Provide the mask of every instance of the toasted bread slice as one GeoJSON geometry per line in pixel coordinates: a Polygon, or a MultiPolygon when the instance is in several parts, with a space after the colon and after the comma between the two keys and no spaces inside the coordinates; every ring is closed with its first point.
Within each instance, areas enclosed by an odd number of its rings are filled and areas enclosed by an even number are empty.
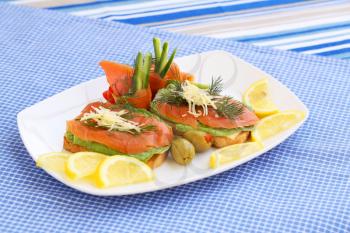
{"type": "Polygon", "coordinates": [[[223,147],[235,144],[243,143],[246,142],[249,136],[250,132],[248,131],[242,131],[237,134],[230,136],[218,136],[214,137],[214,141],[213,143],[214,147],[220,148],[223,147]]]}
{"type": "MultiPolygon", "coordinates": [[[[151,167],[153,169],[160,166],[166,159],[167,155],[167,152],[163,152],[165,153],[153,155],[153,157],[149,160],[147,161],[147,165],[151,167]]],[[[73,153],[84,151],[88,151],[83,147],[72,143],[67,140],[65,136],[64,138],[64,143],[63,147],[64,149],[73,153]]]]}
{"type": "MultiPolygon", "coordinates": [[[[241,131],[229,136],[214,136],[213,139],[213,146],[219,148],[235,144],[243,143],[247,141],[249,137],[250,133],[249,131],[241,131]]],[[[175,124],[170,122],[166,121],[173,129],[174,134],[179,136],[183,136],[184,133],[180,131],[176,130],[175,124]]]]}

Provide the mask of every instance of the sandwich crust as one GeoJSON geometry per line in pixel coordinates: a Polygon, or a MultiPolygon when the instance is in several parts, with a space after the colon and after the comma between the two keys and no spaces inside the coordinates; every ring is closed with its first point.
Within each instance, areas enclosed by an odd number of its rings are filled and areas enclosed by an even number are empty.
{"type": "Polygon", "coordinates": [[[231,145],[236,144],[242,143],[246,142],[249,136],[250,132],[248,131],[241,131],[237,136],[232,138],[230,137],[222,136],[218,136],[214,137],[214,140],[213,145],[218,148],[220,148],[231,145]]]}

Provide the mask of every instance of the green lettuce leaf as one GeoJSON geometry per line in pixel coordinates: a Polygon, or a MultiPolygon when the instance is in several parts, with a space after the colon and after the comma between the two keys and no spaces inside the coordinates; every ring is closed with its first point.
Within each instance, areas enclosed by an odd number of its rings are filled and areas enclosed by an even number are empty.
{"type": "Polygon", "coordinates": [[[169,148],[169,146],[156,148],[153,148],[147,151],[137,154],[125,154],[118,151],[110,148],[102,144],[96,142],[83,140],[72,134],[71,132],[67,131],[65,135],[67,140],[71,143],[84,147],[89,151],[97,152],[100,153],[108,155],[125,155],[133,157],[138,159],[144,162],[148,161],[152,156],[156,154],[160,154],[166,152],[169,148]]]}

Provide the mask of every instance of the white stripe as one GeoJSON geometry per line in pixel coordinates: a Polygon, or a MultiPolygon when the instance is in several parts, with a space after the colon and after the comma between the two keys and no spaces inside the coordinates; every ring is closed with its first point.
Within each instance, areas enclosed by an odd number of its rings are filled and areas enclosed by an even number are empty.
{"type": "Polygon", "coordinates": [[[122,19],[135,18],[147,16],[159,15],[184,11],[186,10],[201,9],[218,6],[228,6],[237,5],[242,3],[253,2],[258,2],[262,0],[247,0],[249,1],[242,0],[234,2],[225,2],[227,3],[217,2],[214,3],[210,0],[202,1],[198,1],[188,2],[188,0],[171,0],[166,2],[166,5],[162,2],[148,2],[140,4],[127,5],[123,6],[106,7],[89,10],[73,12],[72,14],[80,16],[87,16],[95,18],[99,18],[110,15],[115,14],[125,14],[118,16],[112,16],[107,19],[113,20],[122,19]],[[172,1],[176,5],[181,7],[177,9],[167,9],[172,1]],[[156,12],[152,12],[144,13],[148,10],[157,10],[156,12]],[[206,5],[192,6],[199,3],[205,4],[206,5]],[[161,10],[165,8],[167,10],[161,10]],[[129,14],[131,15],[124,15],[129,14]]]}
{"type": "MultiPolygon", "coordinates": [[[[275,14],[269,14],[260,16],[244,18],[242,17],[239,21],[231,20],[220,20],[208,23],[191,25],[179,28],[178,30],[182,32],[186,32],[191,33],[191,31],[208,31],[208,33],[212,33],[223,32],[227,29],[231,31],[240,30],[253,30],[258,27],[262,28],[261,24],[258,23],[262,20],[265,22],[271,22],[270,25],[263,25],[263,29],[269,26],[271,27],[275,25],[277,26],[300,22],[307,21],[318,20],[324,18],[329,19],[327,18],[337,17],[341,14],[347,14],[347,9],[350,9],[350,4],[346,5],[340,5],[324,7],[313,9],[306,8],[302,10],[304,11],[279,12],[275,14]],[[306,14],[302,16],[303,17],[298,19],[299,13],[306,14]],[[249,23],[249,27],[242,25],[249,23]],[[308,20],[304,20],[304,18],[308,18],[308,20]],[[233,26],[232,24],[236,24],[233,26]]],[[[176,32],[176,29],[172,30],[176,32]]],[[[299,25],[302,26],[303,24],[299,25]]]]}
{"type": "Polygon", "coordinates": [[[315,40],[304,42],[297,43],[281,46],[277,46],[273,48],[275,48],[283,50],[290,50],[296,48],[301,48],[316,45],[322,44],[339,41],[350,39],[350,34],[346,35],[344,35],[342,36],[329,38],[323,39],[315,40]]]}
{"type": "Polygon", "coordinates": [[[350,48],[350,44],[343,44],[345,45],[341,45],[329,47],[318,49],[313,50],[305,51],[302,53],[309,54],[315,54],[325,52],[333,51],[343,49],[350,48]]]}
{"type": "Polygon", "coordinates": [[[18,5],[30,3],[42,2],[45,0],[20,0],[16,1],[11,1],[11,4],[18,4],[18,5]]]}
{"type": "MultiPolygon", "coordinates": [[[[254,43],[257,45],[262,46],[273,46],[282,45],[295,42],[299,42],[307,40],[314,39],[318,38],[319,39],[332,36],[343,35],[349,33],[350,33],[350,29],[343,29],[345,30],[340,30],[330,31],[318,33],[314,33],[310,35],[297,36],[293,35],[294,37],[282,39],[272,40],[254,43]]],[[[335,29],[331,29],[329,30],[333,30],[335,29]]]]}
{"type": "MultiPolygon", "coordinates": [[[[277,32],[282,31],[280,32],[296,29],[309,27],[326,24],[342,22],[345,22],[350,20],[350,15],[346,15],[344,16],[331,18],[321,19],[304,22],[298,22],[290,24],[285,24],[277,26],[268,27],[249,30],[230,31],[218,32],[212,32],[209,34],[207,34],[204,32],[199,35],[209,35],[213,37],[216,38],[236,38],[246,36],[251,36],[259,34],[264,34],[277,32]]],[[[181,32],[186,32],[185,31],[178,30],[172,30],[170,31],[181,32]]]]}
{"type": "Polygon", "coordinates": [[[126,5],[109,6],[105,7],[97,8],[92,9],[73,12],[74,15],[82,16],[86,16],[100,14],[111,12],[119,12],[121,11],[126,14],[145,11],[147,9],[160,9],[164,8],[168,6],[176,5],[180,5],[180,6],[184,4],[190,6],[196,3],[207,3],[211,1],[205,0],[201,0],[194,2],[188,3],[188,0],[169,0],[165,2],[161,1],[157,1],[142,2],[126,5]]]}
{"type": "Polygon", "coordinates": [[[329,5],[334,6],[334,2],[319,2],[315,3],[305,2],[300,2],[296,3],[288,4],[288,6],[284,5],[273,6],[265,7],[263,10],[254,8],[255,9],[247,9],[235,12],[231,12],[221,13],[213,15],[207,15],[194,17],[184,18],[173,20],[157,22],[142,24],[141,25],[145,26],[149,26],[163,29],[194,25],[194,26],[208,23],[225,21],[232,20],[237,18],[241,21],[254,17],[260,17],[269,16],[272,14],[279,14],[283,12],[287,15],[294,14],[301,10],[305,10],[311,8],[322,8],[329,7],[329,5]],[[285,10],[288,8],[288,11],[285,10]]]}

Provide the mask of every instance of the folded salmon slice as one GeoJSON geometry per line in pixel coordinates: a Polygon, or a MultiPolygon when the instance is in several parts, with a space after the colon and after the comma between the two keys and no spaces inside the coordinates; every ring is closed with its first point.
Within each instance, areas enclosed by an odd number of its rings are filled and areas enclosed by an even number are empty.
{"type": "MultiPolygon", "coordinates": [[[[138,154],[154,148],[162,147],[170,145],[173,137],[172,129],[164,123],[155,118],[146,116],[135,112],[130,120],[139,123],[147,125],[152,125],[156,128],[151,131],[147,131],[136,135],[125,132],[114,131],[110,131],[96,127],[87,126],[79,120],[75,120],[67,121],[67,130],[82,140],[91,141],[103,144],[110,148],[126,154],[138,154]]],[[[87,105],[81,114],[92,111],[92,107],[97,107],[102,106],[107,108],[111,105],[98,102],[87,105]]]]}
{"type": "Polygon", "coordinates": [[[198,122],[197,124],[197,119],[192,115],[188,113],[188,107],[186,106],[180,106],[172,105],[165,103],[158,103],[157,105],[157,109],[160,115],[164,116],[165,117],[174,122],[183,124],[188,125],[194,128],[197,128],[198,122]]]}
{"type": "MultiPolygon", "coordinates": [[[[106,75],[107,80],[110,86],[108,90],[103,93],[104,98],[111,103],[115,103],[121,97],[127,94],[132,86],[132,80],[134,72],[134,68],[128,65],[121,64],[109,61],[101,61],[100,64],[106,75]]],[[[130,103],[134,106],[138,108],[143,108],[147,109],[149,107],[152,97],[151,86],[146,89],[142,89],[136,91],[133,96],[129,96],[124,99],[130,103]]]]}
{"type": "Polygon", "coordinates": [[[259,118],[255,115],[256,114],[248,109],[249,108],[244,107],[243,112],[238,116],[234,119],[224,118],[226,117],[220,117],[214,109],[210,108],[208,112],[208,115],[204,116],[203,115],[198,117],[197,120],[201,123],[205,125],[213,128],[217,128],[234,129],[234,128],[250,126],[255,125],[259,120],[259,118]]]}
{"type": "Polygon", "coordinates": [[[134,70],[131,66],[123,64],[121,64],[109,61],[101,61],[100,64],[106,75],[107,81],[109,83],[110,87],[110,91],[111,91],[117,96],[121,96],[126,94],[129,90],[132,84],[132,78],[134,71],[134,70]]]}
{"type": "Polygon", "coordinates": [[[203,124],[212,128],[218,128],[231,129],[235,128],[255,125],[259,120],[255,113],[251,111],[245,107],[242,113],[233,120],[225,117],[220,117],[214,109],[210,108],[208,110],[208,115],[203,115],[196,117],[188,113],[188,107],[184,105],[178,106],[165,103],[158,103],[157,108],[158,112],[163,116],[175,122],[191,126],[191,127],[196,128],[199,122],[203,124]]]}

